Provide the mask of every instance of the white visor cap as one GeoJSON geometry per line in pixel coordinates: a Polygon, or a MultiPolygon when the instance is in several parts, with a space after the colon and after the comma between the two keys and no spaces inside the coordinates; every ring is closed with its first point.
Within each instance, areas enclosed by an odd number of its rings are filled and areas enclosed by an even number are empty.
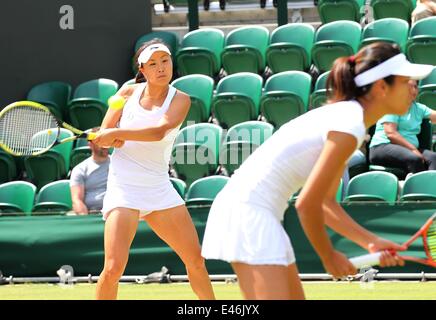
{"type": "Polygon", "coordinates": [[[434,67],[433,65],[415,64],[409,62],[404,54],[398,54],[393,57],[374,67],[356,76],[354,80],[357,86],[360,87],[364,86],[391,75],[404,76],[412,78],[410,79],[418,80],[422,79],[428,76],[432,71],[434,67]]]}
{"type": "Polygon", "coordinates": [[[153,54],[154,53],[160,51],[165,52],[171,56],[171,53],[169,49],[165,45],[161,44],[157,43],[159,44],[154,44],[150,45],[142,51],[138,58],[138,64],[140,65],[143,63],[147,63],[153,54]]]}

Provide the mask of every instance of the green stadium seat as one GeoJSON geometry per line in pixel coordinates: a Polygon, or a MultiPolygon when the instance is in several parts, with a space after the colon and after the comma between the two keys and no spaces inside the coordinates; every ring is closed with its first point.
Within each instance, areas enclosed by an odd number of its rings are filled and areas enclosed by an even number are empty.
{"type": "MultiPolygon", "coordinates": [[[[342,202],[343,194],[343,181],[341,178],[336,195],[336,200],[338,203],[342,202]]],[[[301,189],[295,193],[290,197],[289,202],[291,204],[295,204],[301,191],[301,189]]]]}
{"type": "Polygon", "coordinates": [[[373,15],[375,20],[386,18],[397,18],[402,19],[410,23],[411,17],[411,13],[415,5],[411,0],[371,0],[370,4],[373,9],[373,15]]]}
{"type": "Polygon", "coordinates": [[[173,168],[176,173],[178,178],[184,181],[188,188],[191,183],[200,178],[215,174],[218,168],[219,150],[222,138],[222,128],[218,125],[206,123],[200,123],[183,128],[179,133],[173,146],[171,163],[173,168]]]}
{"type": "Polygon", "coordinates": [[[419,93],[417,99],[418,102],[423,104],[434,110],[436,110],[436,67],[435,67],[430,75],[424,79],[422,79],[419,83],[419,93]]]}
{"type": "Polygon", "coordinates": [[[0,215],[19,214],[25,214],[30,215],[33,205],[35,196],[36,188],[33,184],[28,182],[22,181],[12,181],[0,185],[0,215]]]}
{"type": "Polygon", "coordinates": [[[349,182],[344,200],[344,202],[363,201],[381,201],[393,204],[396,202],[398,189],[398,179],[394,174],[386,172],[369,172],[363,173],[352,178],[349,182]]]}
{"type": "Polygon", "coordinates": [[[317,31],[315,35],[315,42],[312,51],[312,61],[320,72],[324,72],[330,70],[335,59],[342,56],[349,56],[355,54],[357,51],[360,43],[361,35],[361,26],[357,22],[344,20],[342,21],[334,21],[321,26],[317,31]]]}
{"type": "Polygon", "coordinates": [[[204,28],[192,31],[186,34],[182,40],[181,47],[177,53],[176,57],[178,72],[180,76],[183,76],[191,74],[201,74],[214,77],[220,72],[221,66],[221,56],[224,46],[224,34],[220,29],[204,28]]]}
{"type": "Polygon", "coordinates": [[[109,98],[117,92],[118,88],[117,82],[109,79],[95,79],[80,84],[74,91],[73,99],[70,102],[68,106],[70,120],[72,125],[77,128],[82,130],[86,130],[100,125],[108,108],[107,102],[109,98]]]}
{"type": "Polygon", "coordinates": [[[259,121],[247,121],[233,126],[229,129],[220,150],[219,160],[220,164],[225,170],[230,177],[234,172],[246,159],[253,152],[267,139],[273,134],[274,128],[271,124],[259,121]]]}
{"type": "Polygon", "coordinates": [[[185,198],[186,188],[186,183],[182,180],[177,178],[171,177],[170,176],[170,180],[173,186],[181,197],[184,199],[185,198]]]}
{"type": "Polygon", "coordinates": [[[222,128],[228,128],[239,123],[251,120],[257,120],[259,113],[259,107],[262,90],[263,78],[255,73],[242,72],[227,76],[220,80],[216,89],[216,94],[212,103],[212,112],[222,128]]]}
{"type": "Polygon", "coordinates": [[[88,144],[88,140],[83,138],[80,138],[76,140],[76,142],[75,147],[72,149],[70,159],[70,169],[72,169],[77,165],[92,155],[92,151],[88,144]]]}
{"type": "Polygon", "coordinates": [[[308,109],[314,109],[319,107],[325,104],[327,100],[327,91],[326,87],[328,76],[330,72],[331,71],[327,71],[319,76],[316,81],[315,86],[310,98],[311,102],[310,103],[310,108],[308,109]]]}
{"type": "Polygon", "coordinates": [[[349,20],[357,22],[360,22],[361,16],[362,16],[361,11],[362,12],[361,8],[364,6],[365,2],[364,0],[319,0],[317,6],[318,11],[322,24],[340,20],[349,20]]]}
{"type": "Polygon", "coordinates": [[[17,165],[13,156],[7,153],[0,150],[0,183],[3,183],[11,181],[18,177],[17,165]]]}
{"type": "Polygon", "coordinates": [[[411,27],[406,51],[408,57],[411,61],[415,63],[436,65],[436,16],[431,17],[419,20],[411,27]]]}
{"type": "Polygon", "coordinates": [[[214,79],[204,75],[196,74],[194,75],[189,75],[176,79],[171,85],[189,95],[191,100],[191,107],[182,125],[182,128],[188,124],[206,122],[208,121],[211,115],[211,104],[213,95],[214,79]]]}
{"type": "Polygon", "coordinates": [[[406,179],[403,188],[400,198],[400,201],[436,201],[436,170],[430,170],[413,174],[406,179]]]}
{"type": "Polygon", "coordinates": [[[262,26],[247,26],[238,28],[227,34],[225,41],[225,46],[221,56],[222,64],[225,71],[229,74],[241,72],[263,73],[266,63],[265,55],[269,42],[269,30],[262,26]]]}
{"type": "Polygon", "coordinates": [[[277,28],[271,33],[270,40],[270,44],[266,52],[266,57],[267,63],[272,72],[275,73],[292,70],[304,71],[308,71],[311,65],[311,52],[313,44],[315,31],[314,27],[312,25],[305,23],[290,23],[277,28]]]}
{"type": "Polygon", "coordinates": [[[188,190],[186,194],[186,206],[207,205],[211,205],[217,195],[224,187],[230,178],[223,176],[210,176],[203,178],[199,179],[192,183],[188,190]]]}
{"type": "Polygon", "coordinates": [[[307,111],[312,80],[310,75],[301,71],[287,71],[272,75],[266,82],[264,89],[264,93],[261,99],[260,105],[261,113],[266,119],[270,123],[274,126],[276,130],[285,123],[299,116],[307,111]]]}
{"type": "Polygon", "coordinates": [[[65,213],[72,209],[72,204],[71,193],[70,189],[69,180],[59,180],[50,183],[41,188],[38,194],[37,193],[35,204],[32,211],[35,213],[47,213],[58,214],[65,213]]]}
{"type": "MultiPolygon", "coordinates": [[[[24,166],[28,177],[37,187],[39,189],[48,183],[65,178],[70,167],[70,159],[73,141],[69,141],[55,146],[45,153],[35,156],[24,157],[24,166]]],[[[75,134],[70,131],[61,127],[60,139],[71,137],[75,134]]]]}
{"type": "Polygon", "coordinates": [[[68,110],[67,106],[71,96],[72,89],[70,84],[64,82],[58,81],[52,81],[38,84],[31,88],[27,95],[27,100],[34,101],[42,104],[49,108],[51,112],[60,119],[66,119],[68,116],[68,110]]]}
{"type": "MultiPolygon", "coordinates": [[[[420,132],[417,137],[419,142],[419,147],[425,149],[432,150],[432,137],[433,133],[432,126],[430,120],[423,120],[421,126],[420,132]]],[[[369,164],[369,171],[383,171],[391,173],[398,177],[399,180],[404,180],[408,172],[401,168],[389,167],[378,165],[369,164]]],[[[370,129],[369,132],[372,137],[374,129],[370,129]]]]}
{"type": "Polygon", "coordinates": [[[401,19],[395,18],[383,18],[385,19],[376,20],[366,25],[362,32],[362,36],[361,47],[369,44],[374,42],[381,41],[387,42],[394,43],[398,44],[403,52],[405,52],[409,30],[409,26],[407,21],[401,19]]]}

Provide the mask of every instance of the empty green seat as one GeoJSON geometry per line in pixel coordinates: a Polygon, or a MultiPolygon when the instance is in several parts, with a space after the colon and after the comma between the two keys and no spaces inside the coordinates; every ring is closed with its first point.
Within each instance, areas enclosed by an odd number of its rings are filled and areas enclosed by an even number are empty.
{"type": "Polygon", "coordinates": [[[35,196],[36,188],[33,184],[28,182],[22,181],[12,181],[0,185],[0,215],[10,214],[15,213],[20,214],[30,214],[33,206],[35,196]]]}
{"type": "Polygon", "coordinates": [[[322,24],[340,20],[349,20],[359,22],[361,18],[361,7],[364,7],[365,1],[363,0],[318,0],[317,8],[322,24]]]}
{"type": "Polygon", "coordinates": [[[411,17],[411,12],[413,11],[414,5],[411,0],[371,0],[371,6],[373,10],[373,15],[375,20],[386,18],[397,18],[402,19],[409,22],[411,17]]]}
{"type": "Polygon", "coordinates": [[[221,166],[225,168],[226,173],[230,176],[246,159],[253,152],[266,140],[273,134],[274,128],[271,124],[259,121],[249,121],[247,122],[241,123],[234,126],[229,129],[220,150],[219,162],[221,166]]]}
{"type": "Polygon", "coordinates": [[[312,51],[312,58],[313,62],[320,72],[324,72],[330,70],[335,59],[339,57],[352,55],[356,53],[360,44],[361,32],[361,26],[356,22],[343,20],[345,21],[334,21],[321,26],[317,31],[315,35],[315,42],[312,51]]]}
{"type": "Polygon", "coordinates": [[[170,180],[173,186],[181,197],[184,199],[185,198],[186,188],[186,183],[182,180],[177,178],[171,177],[170,180]]]}
{"type": "MultiPolygon", "coordinates": [[[[343,194],[343,181],[341,178],[336,195],[336,200],[338,203],[342,202],[343,194]]],[[[295,204],[301,191],[301,188],[300,190],[293,194],[290,198],[288,202],[292,204],[295,204]]]]}
{"type": "Polygon", "coordinates": [[[192,74],[201,74],[213,77],[217,75],[221,68],[221,56],[224,46],[224,34],[220,29],[207,28],[203,28],[186,33],[182,41],[181,47],[178,51],[176,57],[178,71],[180,76],[192,74]]]}
{"type": "Polygon", "coordinates": [[[72,169],[78,164],[92,155],[92,151],[88,144],[88,140],[83,138],[80,138],[76,140],[76,142],[75,147],[72,149],[70,159],[70,168],[72,169]]]}
{"type": "Polygon", "coordinates": [[[57,214],[64,213],[72,209],[72,202],[70,189],[69,180],[59,180],[50,183],[41,188],[38,194],[37,193],[35,204],[32,211],[35,212],[40,212],[57,214]]]}
{"type": "Polygon", "coordinates": [[[409,30],[409,26],[407,21],[401,19],[395,18],[383,18],[385,19],[376,20],[366,25],[362,32],[362,37],[361,46],[364,46],[374,42],[381,41],[394,43],[398,44],[402,51],[405,52],[409,30]]]}
{"type": "Polygon", "coordinates": [[[406,51],[408,57],[411,61],[415,63],[436,65],[436,16],[431,17],[419,20],[411,27],[406,51]]]}
{"type": "Polygon", "coordinates": [[[34,101],[42,104],[49,108],[52,113],[61,119],[65,119],[68,115],[68,110],[67,106],[70,99],[72,90],[71,86],[67,83],[59,81],[53,81],[51,82],[46,82],[38,84],[31,88],[27,95],[27,100],[34,101]]]}
{"type": "Polygon", "coordinates": [[[413,174],[406,179],[403,188],[400,199],[400,201],[436,201],[436,170],[430,170],[413,174]]]}
{"type": "Polygon", "coordinates": [[[0,150],[0,183],[8,182],[13,180],[17,177],[18,173],[16,164],[15,160],[13,156],[7,153],[0,150]]]}
{"type": "Polygon", "coordinates": [[[191,100],[191,107],[182,125],[184,128],[188,123],[190,124],[203,122],[207,122],[211,115],[211,104],[212,100],[214,83],[213,79],[204,75],[197,74],[193,75],[189,75],[176,79],[171,85],[189,95],[191,100]]]}
{"type": "Polygon", "coordinates": [[[171,160],[172,166],[176,173],[178,178],[184,181],[188,187],[194,180],[214,174],[217,170],[218,166],[219,152],[222,136],[222,128],[218,125],[206,123],[201,123],[185,127],[179,132],[173,147],[171,160]]]}
{"type": "Polygon", "coordinates": [[[186,194],[186,206],[203,205],[211,205],[217,195],[224,187],[230,178],[223,176],[210,176],[203,178],[199,179],[192,183],[188,190],[186,194]]]}
{"type": "Polygon", "coordinates": [[[270,44],[266,52],[266,59],[269,67],[273,73],[277,73],[290,70],[295,70],[304,71],[309,70],[311,63],[311,52],[314,40],[315,29],[312,25],[305,23],[290,23],[277,28],[271,33],[270,40],[270,44]]]}
{"type": "Polygon", "coordinates": [[[216,94],[212,103],[212,112],[222,128],[228,128],[239,123],[251,120],[256,120],[259,115],[259,107],[263,80],[261,76],[253,73],[243,72],[227,76],[220,80],[216,89],[216,94]]]}
{"type": "Polygon", "coordinates": [[[268,122],[272,124],[276,130],[285,123],[299,116],[307,111],[311,86],[311,76],[308,74],[301,71],[287,71],[273,75],[265,82],[264,93],[261,99],[260,106],[261,112],[268,122]]]}
{"type": "Polygon", "coordinates": [[[221,56],[222,63],[224,70],[229,74],[241,72],[263,73],[266,63],[265,56],[269,41],[269,30],[262,26],[247,26],[238,28],[227,34],[225,41],[225,46],[221,56]]]}
{"type": "Polygon", "coordinates": [[[349,182],[344,200],[344,202],[359,201],[379,201],[386,202],[390,204],[394,204],[397,198],[398,186],[398,179],[394,174],[386,172],[379,172],[376,171],[372,172],[368,172],[360,174],[352,178],[349,182]]]}
{"type": "Polygon", "coordinates": [[[108,108],[107,102],[109,98],[117,92],[118,88],[117,82],[109,79],[95,79],[80,84],[74,91],[73,99],[70,102],[68,107],[71,124],[75,127],[82,130],[86,130],[100,125],[108,108]]]}
{"type": "MultiPolygon", "coordinates": [[[[47,183],[65,178],[70,168],[70,159],[73,141],[69,141],[55,146],[46,152],[36,156],[24,157],[24,167],[29,178],[37,187],[39,189],[47,183]]],[[[60,139],[72,137],[73,133],[67,129],[61,128],[60,139]]]]}
{"type": "Polygon", "coordinates": [[[436,68],[434,68],[431,74],[424,79],[422,79],[419,83],[419,93],[417,99],[417,101],[433,109],[434,110],[436,110],[436,68]]]}
{"type": "Polygon", "coordinates": [[[316,81],[314,89],[310,99],[311,100],[310,105],[310,109],[314,109],[319,107],[325,104],[327,100],[327,91],[326,87],[328,76],[330,72],[331,71],[327,71],[319,76],[316,81]]]}

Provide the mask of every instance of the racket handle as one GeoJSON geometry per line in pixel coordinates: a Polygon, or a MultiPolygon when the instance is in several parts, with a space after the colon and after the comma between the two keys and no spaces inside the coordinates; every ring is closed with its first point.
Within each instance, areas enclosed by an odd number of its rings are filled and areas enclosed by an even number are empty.
{"type": "Polygon", "coordinates": [[[358,269],[364,267],[374,266],[379,264],[380,262],[381,252],[377,252],[377,253],[368,254],[360,256],[359,256],[349,259],[352,264],[358,269]]]}

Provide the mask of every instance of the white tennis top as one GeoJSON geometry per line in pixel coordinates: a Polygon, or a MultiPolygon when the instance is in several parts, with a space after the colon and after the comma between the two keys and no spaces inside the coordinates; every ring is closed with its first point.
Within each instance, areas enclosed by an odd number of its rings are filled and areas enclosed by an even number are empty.
{"type": "Polygon", "coordinates": [[[228,201],[238,201],[263,207],[281,218],[287,207],[290,196],[300,189],[306,181],[322,150],[329,131],[336,131],[348,133],[356,137],[358,149],[362,143],[366,133],[363,119],[363,109],[357,101],[345,101],[324,106],[313,110],[283,125],[276,133],[253,152],[234,174],[222,191],[229,197],[228,201]]]}
{"type": "MultiPolygon", "coordinates": [[[[168,172],[171,155],[172,147],[180,127],[180,125],[172,130],[161,140],[152,142],[132,141],[126,141],[122,148],[116,148],[111,157],[111,162],[109,170],[108,184],[140,186],[147,186],[151,187],[161,185],[169,180],[169,176],[168,172]]],[[[138,86],[132,95],[125,104],[119,126],[121,128],[142,128],[157,125],[170,106],[171,102],[177,91],[174,87],[170,86],[166,99],[160,108],[149,110],[144,109],[139,103],[141,95],[147,83],[138,86]]]]}

